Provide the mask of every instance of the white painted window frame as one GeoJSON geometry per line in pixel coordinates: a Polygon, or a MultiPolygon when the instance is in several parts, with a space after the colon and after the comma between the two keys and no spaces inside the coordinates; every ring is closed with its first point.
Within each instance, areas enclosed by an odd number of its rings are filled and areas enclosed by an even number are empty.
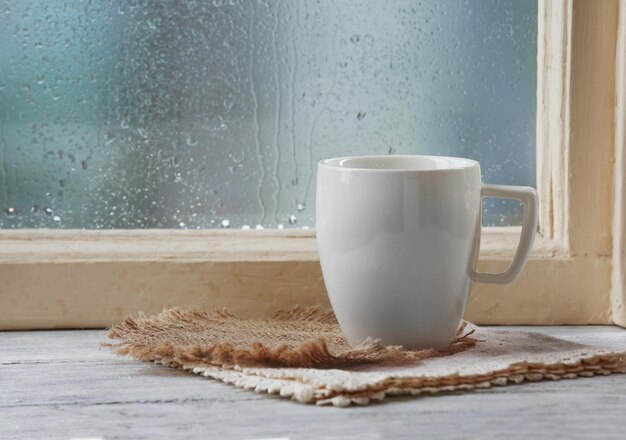
{"type": "MultiPolygon", "coordinates": [[[[626,132],[626,0],[539,0],[537,152],[538,189],[541,201],[540,225],[534,250],[523,276],[510,286],[474,284],[466,318],[478,323],[505,324],[626,324],[625,208],[626,132]]],[[[138,311],[153,312],[169,306],[226,307],[243,315],[261,316],[292,305],[328,305],[318,260],[314,231],[222,231],[126,230],[104,231],[53,230],[2,230],[0,240],[0,329],[102,327],[138,311]]],[[[484,228],[479,269],[493,271],[506,269],[517,244],[520,228],[484,228]]]]}

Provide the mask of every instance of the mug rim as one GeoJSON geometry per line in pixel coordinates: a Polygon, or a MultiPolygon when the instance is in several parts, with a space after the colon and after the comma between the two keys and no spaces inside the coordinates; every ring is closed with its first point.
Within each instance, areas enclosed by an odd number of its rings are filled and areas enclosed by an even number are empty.
{"type": "Polygon", "coordinates": [[[381,172],[385,173],[396,172],[426,173],[447,172],[457,170],[466,170],[475,167],[479,167],[479,162],[472,159],[450,156],[426,155],[363,155],[361,156],[347,156],[320,160],[317,166],[330,169],[349,172],[355,171],[362,172],[381,172]],[[422,165],[428,161],[431,167],[423,167],[417,166],[417,161],[422,161],[422,165]],[[397,165],[400,161],[404,161],[403,166],[397,166],[397,165]],[[369,160],[369,166],[363,165],[369,160]],[[353,165],[347,162],[355,162],[353,165]],[[396,162],[396,167],[392,164],[396,162]]]}

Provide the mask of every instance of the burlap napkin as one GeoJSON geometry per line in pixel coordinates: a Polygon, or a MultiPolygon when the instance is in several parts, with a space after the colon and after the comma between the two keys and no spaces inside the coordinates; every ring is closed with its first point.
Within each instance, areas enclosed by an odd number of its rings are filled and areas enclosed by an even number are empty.
{"type": "Polygon", "coordinates": [[[591,347],[532,332],[499,330],[463,324],[449,348],[442,352],[431,350],[408,351],[396,346],[385,346],[376,341],[365,341],[360,347],[350,348],[331,311],[296,308],[263,320],[241,319],[225,311],[207,312],[173,309],[151,316],[130,317],[110,330],[109,337],[117,341],[102,344],[118,354],[182,369],[243,388],[275,394],[304,403],[329,404],[346,406],[352,403],[366,404],[373,400],[381,400],[390,395],[415,395],[448,391],[468,390],[547,379],[558,380],[626,372],[626,350],[591,347]]]}

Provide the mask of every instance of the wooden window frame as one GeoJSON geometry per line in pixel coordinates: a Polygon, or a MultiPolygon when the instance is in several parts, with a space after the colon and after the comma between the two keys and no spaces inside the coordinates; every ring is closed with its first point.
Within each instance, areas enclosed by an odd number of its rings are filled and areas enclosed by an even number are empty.
{"type": "MultiPolygon", "coordinates": [[[[626,0],[539,0],[537,150],[538,187],[541,203],[540,225],[533,253],[522,276],[512,285],[474,284],[465,318],[481,324],[626,324],[625,192],[626,151],[626,0]]],[[[261,316],[292,305],[329,305],[321,275],[314,231],[295,230],[235,231],[120,230],[108,231],[56,230],[1,230],[0,243],[0,329],[104,327],[136,311],[153,312],[169,306],[225,307],[247,316],[261,316]]],[[[519,228],[484,228],[479,269],[493,271],[506,269],[519,239],[519,228]]]]}
{"type": "Polygon", "coordinates": [[[618,25],[616,49],[615,114],[615,163],[613,216],[612,267],[612,282],[611,297],[612,319],[615,324],[626,327],[626,0],[619,0],[619,6],[618,25]]]}

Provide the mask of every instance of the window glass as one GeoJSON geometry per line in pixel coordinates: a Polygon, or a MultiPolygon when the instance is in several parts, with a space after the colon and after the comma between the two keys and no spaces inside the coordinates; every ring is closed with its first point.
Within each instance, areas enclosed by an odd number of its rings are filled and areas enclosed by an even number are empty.
{"type": "MultiPolygon", "coordinates": [[[[314,227],[315,164],[322,158],[368,154],[437,154],[469,157],[481,161],[484,182],[535,185],[535,154],[537,0],[368,1],[364,0],[320,1],[179,0],[107,2],[109,1],[0,1],[0,228],[115,228],[314,227]]],[[[520,206],[491,199],[486,205],[484,222],[489,225],[520,224],[520,206]]]]}

